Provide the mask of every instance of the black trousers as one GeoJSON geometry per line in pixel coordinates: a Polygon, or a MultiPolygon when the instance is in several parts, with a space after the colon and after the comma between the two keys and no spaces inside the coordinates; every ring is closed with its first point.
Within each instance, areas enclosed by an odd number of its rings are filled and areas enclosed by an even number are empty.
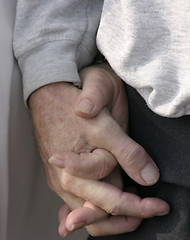
{"type": "MultiPolygon", "coordinates": [[[[97,238],[89,237],[89,240],[172,240],[190,240],[190,115],[175,119],[161,117],[152,112],[147,106],[145,102],[139,94],[132,87],[127,87],[127,93],[129,101],[129,109],[130,119],[129,123],[130,135],[133,139],[144,147],[159,167],[161,173],[161,177],[158,183],[151,187],[144,187],[138,186],[138,192],[141,197],[157,197],[165,200],[171,205],[171,212],[169,215],[162,217],[156,217],[144,220],[142,224],[135,232],[123,234],[122,235],[98,237],[97,238]]],[[[126,174],[125,176],[125,181],[128,181],[126,174]]]]}

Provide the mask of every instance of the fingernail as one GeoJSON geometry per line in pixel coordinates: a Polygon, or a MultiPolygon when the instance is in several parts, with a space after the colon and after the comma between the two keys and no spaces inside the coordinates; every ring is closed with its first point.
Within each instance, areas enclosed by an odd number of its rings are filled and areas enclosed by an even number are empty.
{"type": "Polygon", "coordinates": [[[159,178],[159,174],[160,176],[158,168],[151,163],[148,163],[143,169],[141,172],[141,176],[147,184],[153,184],[157,182],[159,178]]]}
{"type": "Polygon", "coordinates": [[[70,231],[76,230],[81,228],[87,225],[86,224],[85,222],[81,222],[79,223],[71,224],[73,225],[69,228],[67,229],[70,231]]]}
{"type": "Polygon", "coordinates": [[[68,231],[71,231],[75,230],[76,227],[75,224],[71,224],[73,225],[69,228],[68,227],[68,231]]]}
{"type": "Polygon", "coordinates": [[[61,168],[65,167],[64,166],[64,161],[59,159],[59,158],[55,156],[51,156],[48,161],[49,163],[61,168]]]}
{"type": "Polygon", "coordinates": [[[159,213],[155,216],[164,216],[169,214],[171,212],[169,211],[165,211],[167,212],[159,213]]]}
{"type": "Polygon", "coordinates": [[[78,109],[78,110],[84,113],[88,113],[87,114],[91,113],[91,112],[94,107],[94,106],[93,102],[87,99],[83,99],[79,102],[78,109]]]}

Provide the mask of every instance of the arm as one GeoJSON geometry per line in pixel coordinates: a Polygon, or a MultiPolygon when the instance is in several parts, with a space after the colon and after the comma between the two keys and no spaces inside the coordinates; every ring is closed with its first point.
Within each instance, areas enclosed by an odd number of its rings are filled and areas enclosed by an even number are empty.
{"type": "Polygon", "coordinates": [[[96,33],[99,23],[103,1],[99,0],[95,1],[91,0],[74,0],[64,1],[54,0],[56,1],[46,0],[33,1],[27,0],[18,0],[17,7],[16,21],[15,25],[13,46],[15,55],[18,60],[19,66],[21,70],[23,79],[24,95],[25,101],[27,101],[30,94],[37,89],[45,85],[56,82],[71,82],[80,85],[80,79],[78,74],[78,70],[92,62],[97,52],[95,41],[96,37],[96,33]]]}
{"type": "MultiPolygon", "coordinates": [[[[80,81],[77,70],[91,62],[96,52],[95,41],[95,35],[98,25],[102,1],[80,1],[74,0],[64,3],[57,1],[35,1],[19,0],[18,4],[16,21],[14,39],[14,50],[23,76],[24,94],[26,102],[29,96],[34,100],[31,107],[36,131],[40,148],[43,149],[41,152],[49,184],[63,199],[75,208],[82,203],[81,199],[69,194],[60,187],[60,174],[55,175],[47,161],[48,157],[53,153],[65,150],[69,151],[74,150],[79,151],[83,150],[92,151],[91,144],[78,142],[67,131],[61,123],[62,119],[62,110],[67,111],[71,106],[77,96],[76,89],[71,85],[62,81],[79,83],[80,81]],[[71,140],[71,144],[64,138],[64,142],[62,142],[62,135],[59,136],[61,130],[65,129],[69,140],[71,140]],[[57,180],[52,185],[51,178],[57,180]],[[71,22],[73,27],[71,28],[71,22]]],[[[77,123],[78,119],[73,120],[73,113],[69,112],[69,117],[67,120],[70,127],[70,132],[74,130],[79,131],[76,127],[80,128],[80,124],[77,123]]],[[[109,156],[113,161],[112,168],[116,163],[115,158],[111,155],[109,156]]],[[[81,136],[80,130],[78,135],[81,136]]]]}

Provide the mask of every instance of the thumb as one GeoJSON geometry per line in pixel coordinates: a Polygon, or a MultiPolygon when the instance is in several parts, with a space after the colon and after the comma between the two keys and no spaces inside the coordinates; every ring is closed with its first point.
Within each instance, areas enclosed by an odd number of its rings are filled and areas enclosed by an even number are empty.
{"type": "Polygon", "coordinates": [[[113,82],[109,80],[109,77],[107,73],[103,69],[94,67],[89,67],[84,69],[80,72],[80,76],[83,83],[83,89],[76,102],[75,107],[75,111],[78,116],[86,118],[92,118],[96,116],[101,110],[102,108],[106,106],[110,103],[113,96],[114,88],[112,83],[113,82]]]}
{"type": "Polygon", "coordinates": [[[142,185],[151,185],[157,182],[159,178],[159,170],[154,162],[142,146],[141,146],[128,136],[123,130],[111,116],[105,115],[106,112],[103,112],[97,116],[101,117],[99,123],[100,121],[101,126],[96,126],[96,144],[100,144],[98,146],[111,152],[115,157],[125,172],[134,180],[138,183],[142,185]]]}

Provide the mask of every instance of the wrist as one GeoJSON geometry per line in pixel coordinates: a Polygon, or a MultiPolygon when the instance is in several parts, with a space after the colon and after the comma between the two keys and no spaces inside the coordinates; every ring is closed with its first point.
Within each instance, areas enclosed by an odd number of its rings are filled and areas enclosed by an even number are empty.
{"type": "Polygon", "coordinates": [[[30,96],[28,101],[30,110],[31,109],[33,109],[33,108],[41,105],[48,100],[49,101],[53,101],[55,98],[56,95],[56,99],[62,98],[62,99],[68,96],[69,95],[69,91],[71,88],[75,88],[71,83],[65,82],[54,82],[56,83],[49,84],[42,87],[33,92],[30,96]]]}

